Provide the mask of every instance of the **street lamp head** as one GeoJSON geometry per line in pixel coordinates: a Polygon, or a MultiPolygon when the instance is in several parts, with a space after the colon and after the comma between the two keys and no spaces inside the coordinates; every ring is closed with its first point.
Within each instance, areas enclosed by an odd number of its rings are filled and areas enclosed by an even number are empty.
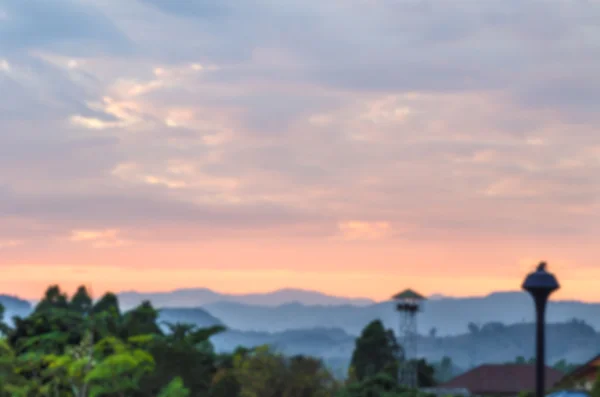
{"type": "Polygon", "coordinates": [[[525,280],[522,286],[522,288],[530,293],[535,297],[537,295],[545,295],[547,296],[560,287],[557,280],[554,275],[546,270],[547,265],[545,262],[541,262],[538,266],[535,272],[530,273],[525,280]]]}

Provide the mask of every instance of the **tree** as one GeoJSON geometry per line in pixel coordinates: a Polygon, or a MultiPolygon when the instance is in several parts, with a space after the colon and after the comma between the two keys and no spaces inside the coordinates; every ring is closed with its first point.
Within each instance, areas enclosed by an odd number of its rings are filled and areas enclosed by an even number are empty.
{"type": "Polygon", "coordinates": [[[432,365],[428,364],[425,359],[419,359],[417,362],[417,381],[419,387],[432,387],[436,385],[435,374],[435,369],[432,365]]]}
{"type": "Polygon", "coordinates": [[[563,359],[554,364],[553,367],[554,368],[560,371],[565,374],[569,373],[579,367],[579,365],[570,363],[563,359]]]}
{"type": "Polygon", "coordinates": [[[120,315],[119,305],[117,296],[114,294],[109,292],[104,295],[93,305],[92,310],[93,313],[99,313],[103,312],[114,311],[120,315]]]}
{"type": "MultiPolygon", "coordinates": [[[[89,397],[102,397],[106,396],[117,395],[121,397],[130,396],[132,392],[139,390],[141,381],[144,375],[151,372],[154,368],[154,360],[151,354],[142,349],[131,346],[114,337],[109,337],[99,342],[95,348],[95,355],[101,357],[90,372],[84,377],[84,382],[90,385],[90,389],[89,397]]],[[[135,339],[131,341],[135,344],[135,339]]]]}
{"type": "Polygon", "coordinates": [[[285,362],[282,356],[273,353],[270,348],[266,346],[262,346],[243,356],[236,356],[234,359],[234,373],[240,385],[239,397],[276,397],[282,394],[285,388],[286,374],[286,367],[285,362]]]}
{"type": "Polygon", "coordinates": [[[402,350],[397,342],[392,330],[386,330],[380,320],[375,320],[366,326],[355,343],[355,349],[352,356],[351,365],[355,373],[357,380],[361,381],[367,377],[371,377],[383,372],[388,374],[395,379],[398,371],[398,361],[401,355],[402,350]]]}
{"type": "Polygon", "coordinates": [[[94,352],[94,348],[92,336],[90,331],[82,340],[78,346],[68,346],[63,355],[50,355],[45,358],[48,364],[45,373],[51,377],[56,384],[67,386],[74,397],[87,397],[88,394],[89,384],[86,380],[87,375],[93,370],[97,361],[94,352]]]}
{"type": "Polygon", "coordinates": [[[236,376],[234,371],[230,368],[220,368],[217,372],[213,378],[209,395],[212,397],[239,397],[241,390],[241,385],[236,376]]]}
{"type": "Polygon", "coordinates": [[[67,309],[69,305],[68,297],[66,293],[63,293],[58,285],[51,285],[46,291],[42,300],[36,305],[35,311],[42,311],[54,308],[55,309],[67,309]]]}
{"type": "Polygon", "coordinates": [[[599,372],[593,384],[590,393],[590,397],[600,397],[600,374],[599,372]]]}
{"type": "Polygon", "coordinates": [[[322,361],[314,358],[302,356],[285,357],[284,355],[276,353],[265,345],[248,352],[238,352],[234,357],[233,370],[219,372],[210,396],[218,397],[277,397],[281,396],[290,397],[330,397],[337,389],[337,384],[332,375],[325,367],[322,361]]]}
{"type": "Polygon", "coordinates": [[[210,392],[210,397],[238,397],[241,391],[241,385],[236,376],[235,364],[238,363],[255,350],[242,347],[237,347],[233,353],[220,354],[216,356],[215,361],[217,371],[213,377],[210,392]]]}
{"type": "Polygon", "coordinates": [[[437,329],[436,327],[432,327],[429,332],[429,337],[435,339],[437,335],[437,329]]]}
{"type": "Polygon", "coordinates": [[[405,390],[399,388],[397,382],[396,378],[387,373],[383,372],[375,375],[366,377],[361,382],[353,382],[349,384],[343,389],[339,391],[336,397],[393,397],[400,396],[405,390]]]}
{"type": "Polygon", "coordinates": [[[190,390],[185,387],[181,378],[177,377],[171,381],[167,386],[159,392],[158,397],[188,397],[190,394],[190,390]]]}
{"type": "Polygon", "coordinates": [[[30,316],[14,318],[14,328],[2,327],[3,311],[0,305],[0,327],[7,337],[0,339],[0,397],[149,397],[332,397],[338,393],[348,392],[353,397],[397,397],[398,388],[394,369],[400,350],[391,331],[386,331],[380,323],[366,328],[357,344],[353,363],[363,374],[362,381],[356,379],[343,389],[320,359],[301,355],[289,357],[274,351],[268,347],[249,348],[239,347],[233,353],[216,354],[209,338],[223,331],[223,327],[200,328],[187,324],[166,324],[165,331],[157,324],[158,312],[148,301],[122,315],[116,295],[108,293],[94,304],[85,287],[80,287],[70,300],[57,286],[51,286],[30,316]]]}
{"type": "Polygon", "coordinates": [[[9,343],[15,350],[17,354],[33,351],[39,351],[49,354],[60,354],[69,345],[75,345],[79,344],[84,333],[84,318],[78,313],[72,311],[67,308],[62,308],[54,307],[49,304],[47,305],[41,305],[29,316],[25,318],[17,317],[13,317],[14,327],[9,334],[7,339],[9,343]]]}
{"type": "Polygon", "coordinates": [[[91,307],[91,315],[94,320],[94,327],[99,339],[111,335],[113,336],[118,335],[122,332],[124,320],[119,307],[118,298],[113,293],[106,293],[91,307]]]}
{"type": "Polygon", "coordinates": [[[14,394],[16,390],[23,386],[23,378],[18,375],[17,364],[17,358],[11,347],[3,338],[0,342],[0,397],[8,397],[14,394]]]}
{"type": "Polygon", "coordinates": [[[440,362],[434,365],[435,369],[435,380],[439,383],[443,383],[449,381],[454,375],[454,365],[451,358],[445,355],[440,362]]]}
{"type": "Polygon", "coordinates": [[[325,397],[330,395],[330,391],[336,389],[337,384],[334,379],[331,373],[326,369],[321,360],[310,357],[299,355],[290,358],[287,363],[289,380],[286,384],[286,396],[303,397],[325,397]]]}
{"type": "Polygon", "coordinates": [[[470,322],[469,324],[468,322],[468,329],[470,334],[473,335],[478,335],[480,331],[480,327],[476,324],[474,322],[470,322]]]}
{"type": "Polygon", "coordinates": [[[150,334],[159,335],[163,334],[157,323],[158,317],[158,312],[149,301],[144,301],[137,307],[126,313],[123,317],[121,328],[121,337],[126,340],[131,337],[139,335],[146,335],[150,334]]]}
{"type": "Polygon", "coordinates": [[[90,314],[93,304],[92,300],[85,286],[80,286],[72,298],[69,304],[70,309],[85,315],[90,314]]]}
{"type": "Polygon", "coordinates": [[[193,325],[187,324],[167,324],[168,332],[163,335],[159,335],[155,337],[149,347],[149,351],[155,359],[155,370],[144,377],[142,390],[146,395],[155,393],[162,387],[176,377],[179,377],[192,396],[207,394],[211,386],[212,380],[217,370],[215,362],[216,358],[212,345],[209,340],[212,336],[224,331],[225,327],[217,326],[205,329],[200,329],[193,325]]]}

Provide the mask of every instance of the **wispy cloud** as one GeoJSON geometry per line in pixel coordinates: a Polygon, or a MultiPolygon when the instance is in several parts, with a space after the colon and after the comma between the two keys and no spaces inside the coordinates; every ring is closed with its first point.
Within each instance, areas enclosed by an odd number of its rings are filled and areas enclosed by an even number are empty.
{"type": "Polygon", "coordinates": [[[346,222],[342,222],[338,226],[344,240],[378,240],[389,236],[392,230],[390,224],[387,222],[371,222],[350,221],[346,222]]]}
{"type": "Polygon", "coordinates": [[[120,238],[120,231],[117,229],[108,229],[106,230],[75,230],[71,232],[70,240],[74,242],[82,242],[91,244],[94,248],[108,248],[125,246],[129,244],[130,242],[120,238]]]}
{"type": "MultiPolygon", "coordinates": [[[[450,3],[379,0],[265,2],[260,0],[191,2],[146,1],[36,1],[26,6],[14,0],[0,0],[0,211],[19,224],[18,235],[2,234],[2,239],[25,241],[34,235],[39,247],[51,247],[56,238],[68,234],[67,243],[76,248],[117,245],[124,241],[189,240],[195,238],[274,238],[341,244],[419,241],[435,246],[448,239],[537,239],[550,247],[565,239],[596,240],[599,236],[600,119],[598,113],[600,54],[597,50],[598,3],[572,0],[526,2],[516,0],[475,2],[458,7],[450,3]]],[[[28,258],[25,246],[10,248],[28,258]]],[[[516,251],[515,261],[527,255],[516,251]]]]}
{"type": "Polygon", "coordinates": [[[0,240],[0,250],[5,249],[16,247],[17,247],[23,244],[23,242],[18,240],[0,240]]]}

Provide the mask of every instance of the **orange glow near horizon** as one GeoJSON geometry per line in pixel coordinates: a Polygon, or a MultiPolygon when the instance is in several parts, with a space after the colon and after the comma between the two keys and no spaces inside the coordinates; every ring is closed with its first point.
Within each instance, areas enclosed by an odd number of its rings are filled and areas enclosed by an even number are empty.
{"type": "MultiPolygon", "coordinates": [[[[236,241],[205,244],[200,247],[184,245],[154,247],[141,245],[115,249],[97,248],[91,251],[70,255],[71,261],[65,261],[62,254],[50,255],[48,264],[34,264],[4,265],[0,287],[2,292],[33,300],[38,299],[49,284],[58,284],[70,294],[80,285],[87,285],[96,297],[106,291],[119,292],[129,290],[144,292],[167,291],[180,288],[208,288],[215,291],[229,294],[262,293],[284,288],[292,288],[317,291],[337,296],[370,298],[377,301],[385,300],[398,291],[409,287],[427,295],[438,293],[450,296],[480,296],[496,291],[518,290],[527,272],[533,270],[537,261],[526,256],[514,261],[517,256],[504,250],[493,254],[489,245],[463,252],[460,247],[466,244],[436,245],[436,250],[428,250],[426,244],[382,242],[360,243],[337,242],[305,244],[301,250],[291,242],[281,244],[236,241]]],[[[553,297],[557,299],[575,299],[589,301],[600,301],[600,296],[593,282],[600,274],[597,269],[579,267],[579,271],[573,273],[571,264],[549,260],[549,269],[557,275],[563,287],[553,297]]]]}

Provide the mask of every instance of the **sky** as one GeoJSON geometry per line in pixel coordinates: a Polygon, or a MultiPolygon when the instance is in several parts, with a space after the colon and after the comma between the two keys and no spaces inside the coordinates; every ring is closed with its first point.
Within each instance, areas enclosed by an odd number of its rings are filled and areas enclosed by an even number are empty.
{"type": "Polygon", "coordinates": [[[557,298],[599,301],[600,171],[600,3],[596,0],[488,0],[484,1],[384,0],[204,0],[0,0],[0,292],[34,299],[51,283],[58,283],[69,291],[84,283],[97,294],[107,290],[159,291],[200,286],[231,293],[262,292],[285,287],[319,290],[330,294],[383,300],[408,286],[422,293],[461,296],[519,289],[524,276],[544,259],[563,285],[557,298]]]}

